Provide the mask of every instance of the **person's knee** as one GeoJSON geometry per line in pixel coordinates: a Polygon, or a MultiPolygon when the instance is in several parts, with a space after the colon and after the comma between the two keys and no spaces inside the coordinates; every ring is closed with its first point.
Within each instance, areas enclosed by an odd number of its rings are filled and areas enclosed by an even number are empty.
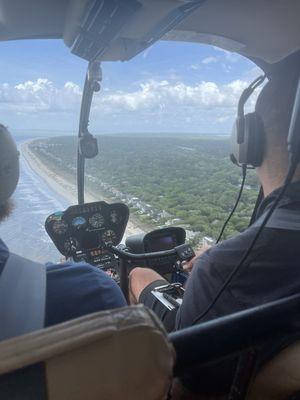
{"type": "Polygon", "coordinates": [[[136,267],[130,271],[129,276],[129,280],[132,281],[137,279],[143,276],[145,272],[149,270],[148,268],[136,267]]]}
{"type": "Polygon", "coordinates": [[[136,267],[129,273],[129,291],[130,303],[133,304],[137,304],[139,299],[139,296],[142,290],[142,285],[143,277],[145,269],[144,268],[136,267]]]}
{"type": "Polygon", "coordinates": [[[129,274],[129,282],[138,282],[146,278],[145,277],[145,276],[149,276],[152,272],[153,271],[149,268],[146,268],[136,267],[132,269],[129,274]]]}
{"type": "Polygon", "coordinates": [[[152,269],[146,268],[136,267],[130,272],[129,277],[129,286],[131,295],[132,295],[135,302],[138,302],[141,293],[144,289],[147,286],[151,283],[157,280],[162,279],[162,277],[152,269]]]}
{"type": "Polygon", "coordinates": [[[143,285],[148,276],[151,275],[152,270],[147,268],[137,267],[136,266],[129,274],[129,285],[132,292],[135,293],[139,287],[143,286],[143,285]]]}

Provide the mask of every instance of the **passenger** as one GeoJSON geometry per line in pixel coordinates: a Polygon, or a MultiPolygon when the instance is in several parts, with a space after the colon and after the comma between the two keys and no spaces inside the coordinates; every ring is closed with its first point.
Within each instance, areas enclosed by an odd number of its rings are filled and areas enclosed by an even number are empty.
{"type": "MultiPolygon", "coordinates": [[[[242,258],[257,232],[258,227],[250,227],[243,232],[205,251],[201,251],[190,264],[192,271],[188,279],[182,305],[177,312],[167,310],[150,292],[155,287],[167,282],[151,269],[135,268],[130,275],[130,294],[132,303],[141,302],[154,310],[162,320],[169,331],[186,327],[291,295],[300,292],[300,271],[299,267],[300,253],[300,232],[288,230],[265,228],[250,255],[242,268],[230,283],[220,298],[202,318],[201,316],[210,305],[226,279],[242,258]]],[[[299,66],[288,65],[284,70],[270,78],[258,97],[256,108],[263,120],[266,136],[265,152],[262,165],[255,170],[263,188],[264,198],[257,213],[257,217],[261,216],[274,202],[286,177],[288,165],[287,135],[299,74],[299,66]]],[[[227,362],[213,367],[201,369],[201,375],[188,386],[203,394],[222,394],[228,391],[233,375],[236,363],[227,362]]],[[[300,211],[300,171],[298,167],[292,183],[281,200],[279,206],[300,211]]]]}
{"type": "MultiPolygon", "coordinates": [[[[119,287],[108,275],[97,268],[83,262],[79,263],[66,262],[62,264],[55,264],[47,266],[47,281],[45,326],[50,326],[56,324],[94,312],[126,306],[126,301],[119,287]]],[[[12,199],[2,198],[0,189],[0,222],[9,217],[13,207],[12,199]]],[[[0,238],[0,277],[10,251],[0,238]]],[[[0,150],[1,148],[1,139],[8,138],[10,134],[4,126],[0,124],[0,150]]],[[[30,248],[27,253],[30,254],[30,248]]],[[[23,240],[20,236],[19,240],[23,240]]]]}

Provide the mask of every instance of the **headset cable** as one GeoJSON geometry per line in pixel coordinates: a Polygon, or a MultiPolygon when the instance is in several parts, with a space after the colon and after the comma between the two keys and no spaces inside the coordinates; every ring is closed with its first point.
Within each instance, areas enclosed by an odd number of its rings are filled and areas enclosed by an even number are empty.
{"type": "Polygon", "coordinates": [[[228,224],[236,210],[237,207],[240,201],[243,191],[247,173],[247,169],[246,165],[242,165],[242,180],[237,198],[233,208],[232,209],[229,215],[223,225],[219,235],[216,241],[216,245],[217,244],[219,243],[228,224]]]}

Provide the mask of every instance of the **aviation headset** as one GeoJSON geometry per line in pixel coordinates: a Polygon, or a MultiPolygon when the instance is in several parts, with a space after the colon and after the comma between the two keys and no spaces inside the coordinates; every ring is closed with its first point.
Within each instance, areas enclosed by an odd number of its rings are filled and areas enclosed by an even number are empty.
{"type": "Polygon", "coordinates": [[[6,127],[0,124],[0,206],[2,206],[11,196],[16,188],[18,182],[19,176],[19,153],[17,149],[16,145],[11,135],[6,127]]]}
{"type": "MultiPolygon", "coordinates": [[[[236,201],[229,215],[223,224],[216,242],[217,244],[222,238],[223,234],[237,207],[241,198],[246,178],[247,169],[260,166],[263,160],[265,145],[265,134],[263,121],[259,114],[255,112],[244,114],[244,108],[245,104],[255,89],[262,84],[266,77],[266,75],[262,75],[255,79],[241,94],[238,104],[237,117],[232,130],[231,141],[231,151],[230,158],[233,163],[241,167],[242,167],[242,180],[236,201]]],[[[259,204],[261,196],[259,196],[257,204],[259,204]]],[[[262,195],[262,188],[260,192],[262,195]]]]}
{"type": "Polygon", "coordinates": [[[239,166],[249,168],[254,168],[260,166],[263,160],[265,144],[265,135],[263,121],[259,114],[255,112],[244,114],[244,107],[246,102],[257,87],[262,84],[266,77],[266,75],[262,75],[253,81],[243,92],[239,100],[238,104],[237,117],[232,130],[231,141],[232,148],[230,158],[233,163],[239,166]]]}

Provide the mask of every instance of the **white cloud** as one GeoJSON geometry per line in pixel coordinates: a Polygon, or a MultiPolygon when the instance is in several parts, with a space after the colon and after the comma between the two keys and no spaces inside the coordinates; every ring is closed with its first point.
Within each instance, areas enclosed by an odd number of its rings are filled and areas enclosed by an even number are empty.
{"type": "Polygon", "coordinates": [[[214,50],[215,50],[222,53],[225,58],[228,62],[232,62],[233,63],[238,61],[242,59],[242,56],[235,52],[231,52],[229,51],[216,46],[213,46],[214,50]]]}
{"type": "Polygon", "coordinates": [[[0,111],[5,110],[16,111],[23,114],[32,113],[55,112],[73,112],[79,101],[81,94],[81,90],[78,85],[77,85],[72,82],[66,82],[64,86],[60,88],[55,86],[53,82],[45,78],[40,78],[35,81],[28,81],[12,86],[5,83],[0,86],[0,111]]]}
{"type": "Polygon", "coordinates": [[[182,82],[172,83],[166,80],[158,81],[150,80],[141,84],[137,90],[129,92],[120,91],[98,96],[95,102],[95,107],[101,108],[104,106],[106,111],[114,109],[119,110],[137,111],[146,110],[155,110],[162,105],[166,108],[174,106],[194,107],[197,106],[203,109],[219,107],[230,108],[235,106],[238,98],[242,90],[246,87],[248,83],[240,80],[236,80],[228,84],[220,85],[214,82],[204,81],[194,85],[188,85],[182,82]]]}
{"type": "MultiPolygon", "coordinates": [[[[114,91],[107,89],[95,95],[93,103],[93,115],[91,120],[100,123],[106,119],[108,124],[117,130],[123,128],[125,121],[140,121],[141,126],[147,122],[154,127],[163,126],[175,129],[188,123],[197,127],[204,121],[208,126],[221,124],[234,118],[238,99],[242,91],[249,83],[245,80],[235,80],[227,84],[220,84],[210,81],[202,81],[193,85],[171,80],[149,80],[139,84],[135,90],[125,91],[114,91]]],[[[81,96],[82,92],[80,87],[72,82],[66,82],[63,86],[58,86],[46,78],[40,78],[35,81],[26,81],[13,86],[6,83],[0,84],[0,119],[5,123],[9,114],[12,119],[15,114],[26,116],[28,124],[32,118],[43,120],[51,119],[51,126],[60,123],[60,119],[67,119],[77,122],[79,114],[81,96]]],[[[250,100],[250,107],[254,104],[256,95],[250,100]]]]}
{"type": "Polygon", "coordinates": [[[210,56],[205,58],[201,61],[202,63],[203,64],[208,64],[215,63],[217,62],[217,58],[212,56],[210,56]]]}

